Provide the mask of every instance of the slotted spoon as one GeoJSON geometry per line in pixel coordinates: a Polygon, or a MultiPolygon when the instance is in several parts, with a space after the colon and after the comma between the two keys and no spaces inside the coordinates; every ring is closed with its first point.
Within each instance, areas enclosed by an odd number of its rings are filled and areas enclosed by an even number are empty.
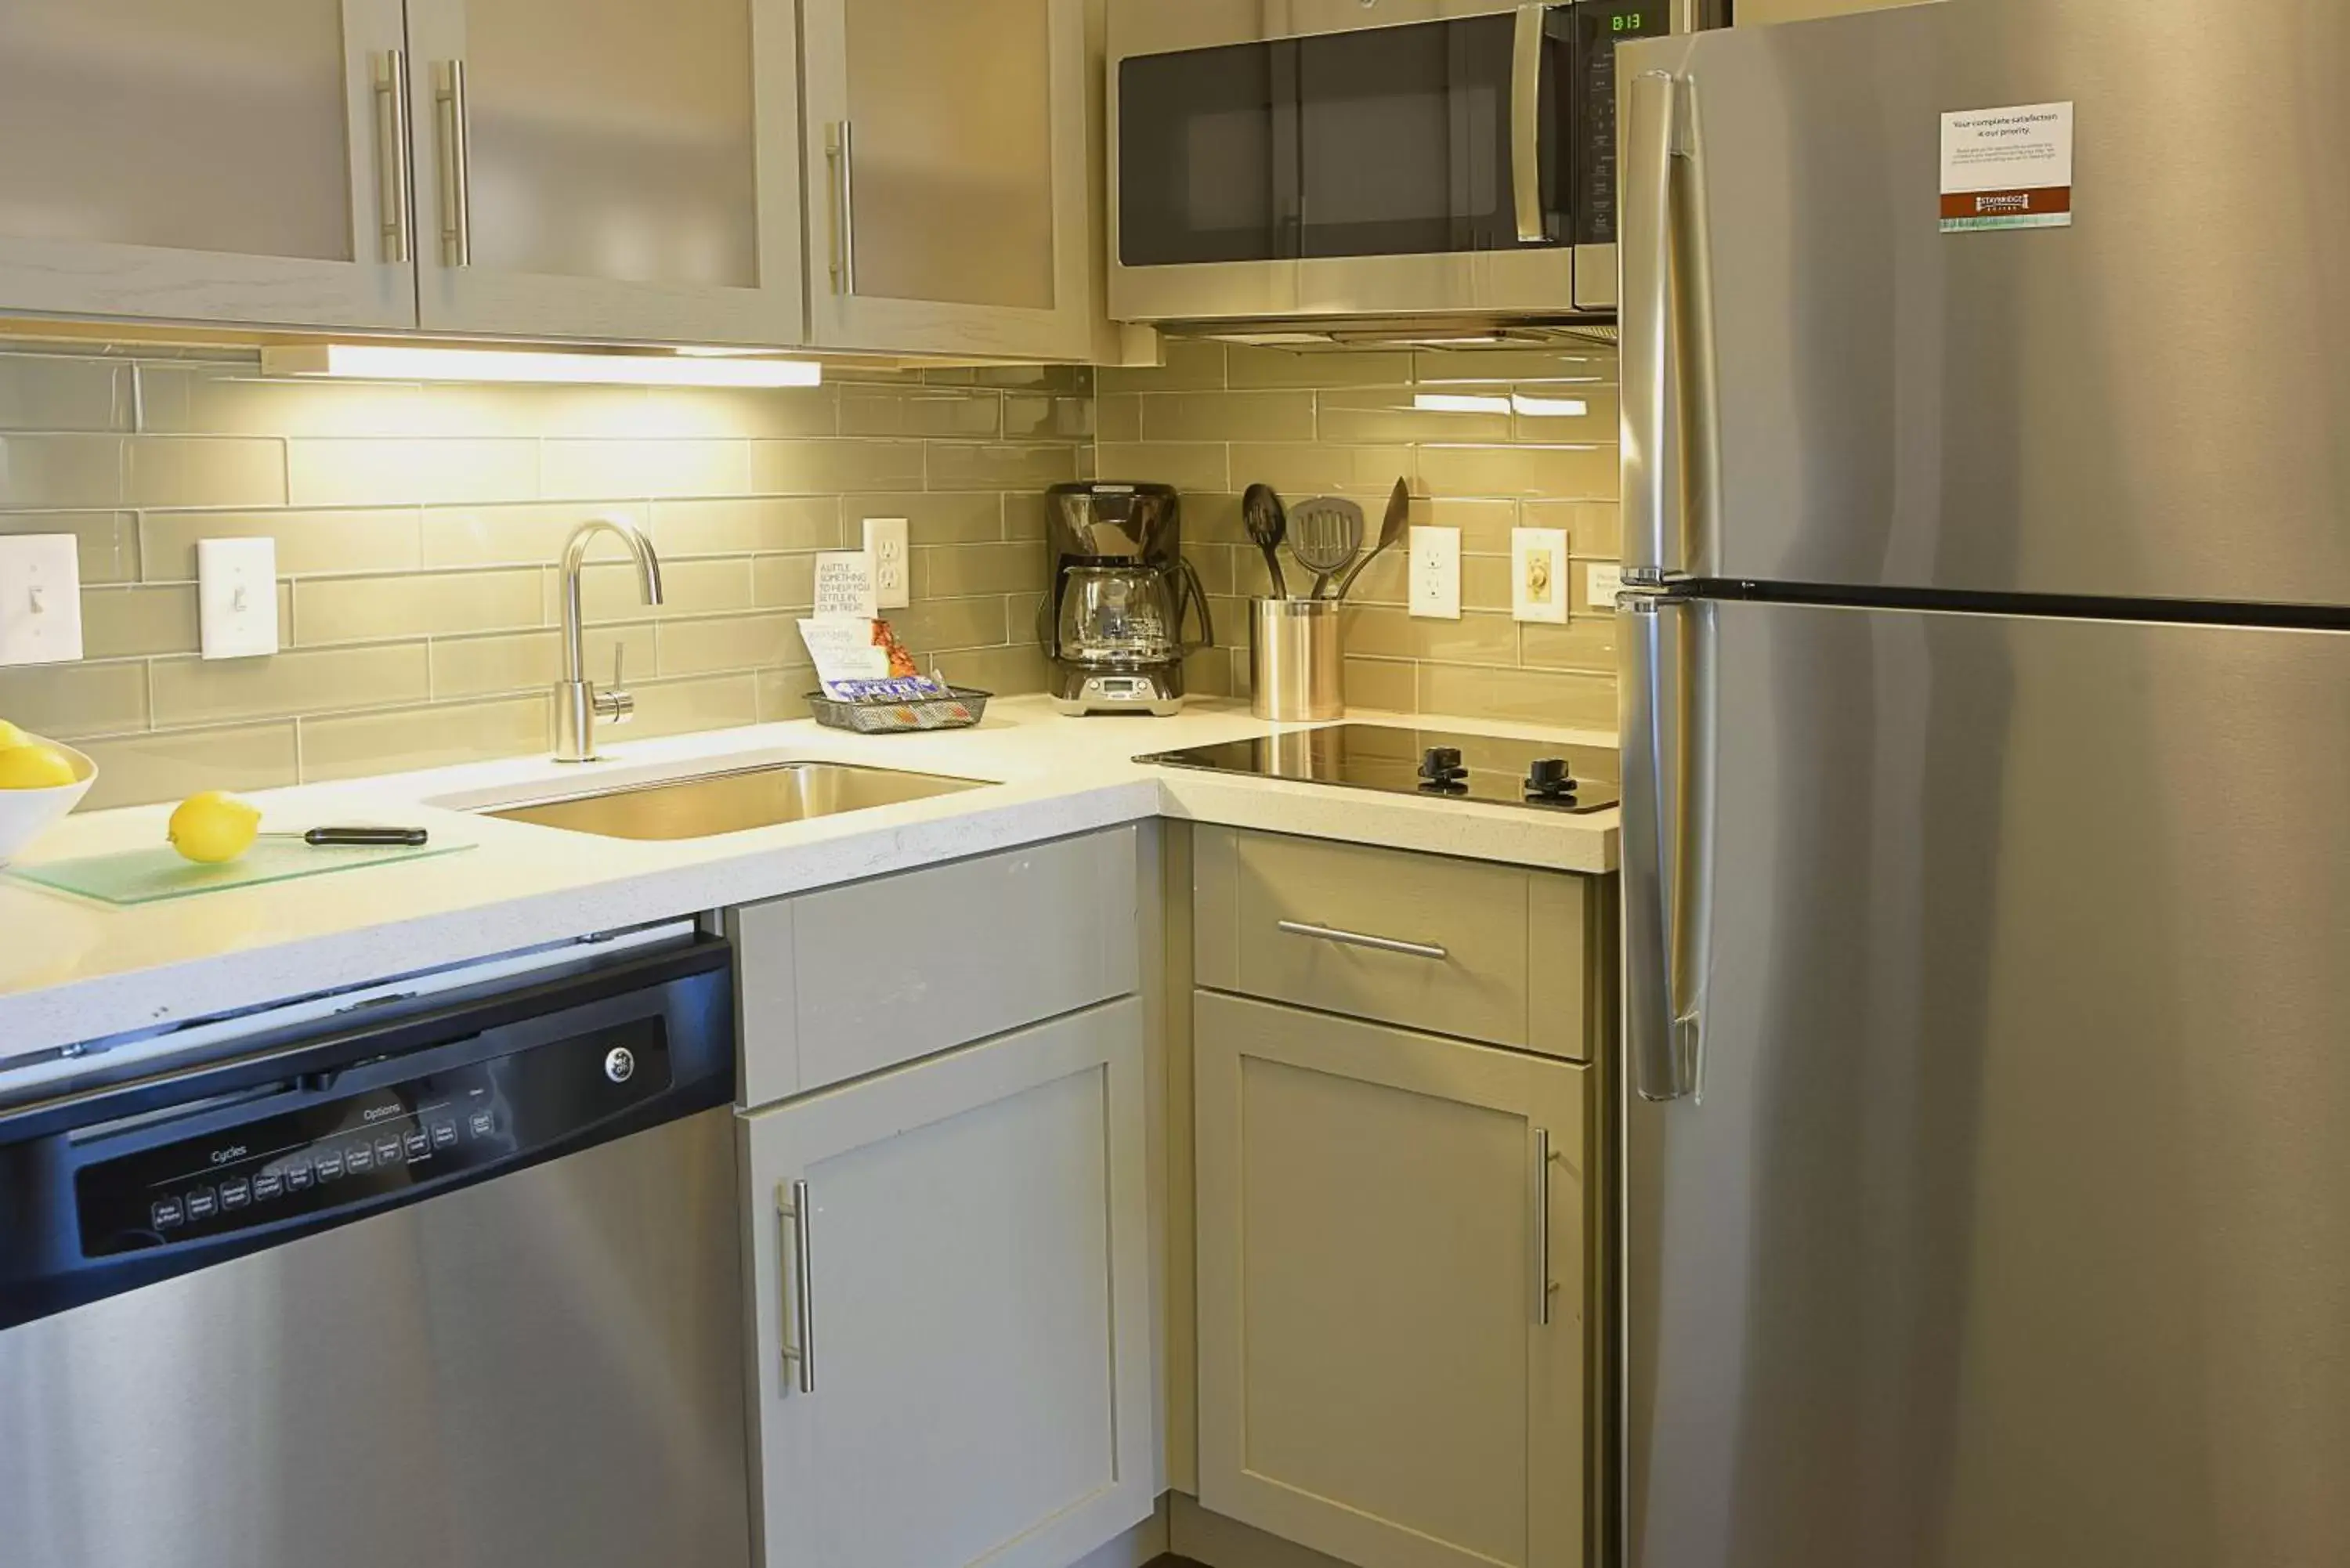
{"type": "Polygon", "coordinates": [[[1325,597],[1334,580],[1354,564],[1361,550],[1365,531],[1365,514],[1360,505],[1341,497],[1317,497],[1294,508],[1289,516],[1288,543],[1294,557],[1315,577],[1311,597],[1325,597]]]}

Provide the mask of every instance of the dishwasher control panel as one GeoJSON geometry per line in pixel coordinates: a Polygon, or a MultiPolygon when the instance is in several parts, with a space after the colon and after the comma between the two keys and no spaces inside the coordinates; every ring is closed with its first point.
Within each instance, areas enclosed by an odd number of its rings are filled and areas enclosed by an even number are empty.
{"type": "Polygon", "coordinates": [[[229,1234],[366,1204],[549,1149],[666,1091],[671,1078],[666,1031],[660,1017],[647,1017],[510,1054],[338,1096],[331,1083],[275,1093],[253,1106],[251,1119],[226,1120],[212,1108],[196,1116],[210,1130],[83,1167],[75,1179],[82,1253],[98,1258],[229,1234]]]}

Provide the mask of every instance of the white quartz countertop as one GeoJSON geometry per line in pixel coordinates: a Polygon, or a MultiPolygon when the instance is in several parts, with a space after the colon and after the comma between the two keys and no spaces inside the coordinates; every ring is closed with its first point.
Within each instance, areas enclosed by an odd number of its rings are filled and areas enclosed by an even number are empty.
{"type": "MultiPolygon", "coordinates": [[[[1196,702],[1174,719],[1061,718],[1039,697],[995,701],[981,727],[933,734],[858,737],[801,722],[631,742],[603,732],[608,760],[577,768],[534,758],[256,794],[267,831],[352,821],[421,824],[461,853],[118,909],[0,876],[0,1060],[546,944],[1157,816],[1316,836],[1576,872],[1616,868],[1617,812],[1575,815],[1136,764],[1133,756],[1309,726],[1269,725],[1230,702],[1196,702]],[[471,815],[465,808],[787,759],[849,762],[992,781],[993,787],[710,838],[657,843],[601,838],[471,815]]],[[[19,857],[20,866],[159,844],[170,807],[150,805],[70,817],[19,857]]],[[[1612,747],[1612,733],[1358,712],[1353,720],[1612,747]]]]}

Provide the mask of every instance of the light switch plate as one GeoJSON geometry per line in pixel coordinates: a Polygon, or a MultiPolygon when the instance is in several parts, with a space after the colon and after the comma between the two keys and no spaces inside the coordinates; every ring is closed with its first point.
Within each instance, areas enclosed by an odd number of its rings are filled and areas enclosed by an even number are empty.
{"type": "Polygon", "coordinates": [[[1461,618],[1461,531],[1455,526],[1413,525],[1409,532],[1409,612],[1414,618],[1455,619],[1461,618]]]}
{"type": "Polygon", "coordinates": [[[280,650],[275,539],[265,537],[209,538],[197,541],[201,651],[205,660],[270,656],[280,650]]]}
{"type": "Polygon", "coordinates": [[[901,517],[869,517],[863,520],[865,551],[873,558],[877,607],[883,610],[910,607],[909,521],[901,517]]]}
{"type": "Polygon", "coordinates": [[[1617,563],[1594,563],[1586,566],[1586,599],[1595,611],[1601,613],[1613,613],[1622,587],[1622,567],[1617,563]]]}
{"type": "Polygon", "coordinates": [[[1562,529],[1520,527],[1513,530],[1513,613],[1518,621],[1562,624],[1568,620],[1571,583],[1568,568],[1568,533],[1562,529]]]}
{"type": "Polygon", "coordinates": [[[78,540],[72,535],[0,535],[0,666],[74,661],[84,657],[78,574],[78,540]]]}

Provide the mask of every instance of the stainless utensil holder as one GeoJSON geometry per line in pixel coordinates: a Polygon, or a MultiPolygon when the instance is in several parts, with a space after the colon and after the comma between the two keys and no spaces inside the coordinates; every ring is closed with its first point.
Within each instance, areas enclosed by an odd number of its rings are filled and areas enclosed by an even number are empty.
{"type": "Polygon", "coordinates": [[[1261,598],[1252,601],[1252,713],[1262,719],[1290,722],[1335,720],[1344,716],[1341,602],[1325,599],[1261,598]]]}

